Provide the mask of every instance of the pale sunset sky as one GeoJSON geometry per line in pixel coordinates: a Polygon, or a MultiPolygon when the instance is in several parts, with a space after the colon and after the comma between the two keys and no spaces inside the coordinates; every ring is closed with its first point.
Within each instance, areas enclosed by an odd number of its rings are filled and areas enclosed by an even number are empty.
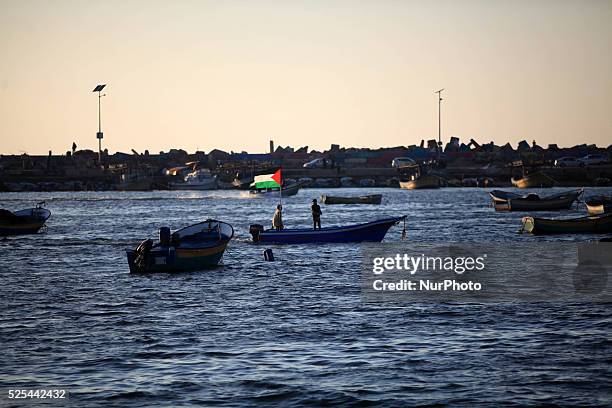
{"type": "Polygon", "coordinates": [[[152,153],[172,149],[266,152],[270,138],[278,145],[326,149],[332,144],[372,148],[414,144],[437,136],[437,89],[444,88],[442,139],[452,136],[484,142],[515,143],[523,139],[568,146],[585,142],[606,146],[612,143],[612,1],[567,0],[449,1],[221,0],[135,1],[0,0],[0,153],[62,154],[76,141],[79,148],[97,149],[97,96],[90,91],[99,83],[108,83],[102,103],[103,146],[112,152],[149,149],[152,153]]]}

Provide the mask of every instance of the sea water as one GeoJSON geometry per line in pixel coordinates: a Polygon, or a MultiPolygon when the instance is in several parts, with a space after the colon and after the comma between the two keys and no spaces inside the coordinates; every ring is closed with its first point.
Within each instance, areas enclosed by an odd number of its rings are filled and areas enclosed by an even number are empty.
{"type": "MultiPolygon", "coordinates": [[[[210,191],[1,193],[0,207],[13,210],[30,207],[43,199],[52,213],[45,234],[0,239],[0,343],[2,347],[0,390],[31,388],[60,388],[68,390],[70,405],[104,404],[111,406],[187,406],[276,404],[409,405],[506,405],[513,400],[519,404],[610,405],[612,312],[607,304],[509,303],[465,304],[373,304],[363,301],[360,289],[360,246],[356,244],[261,246],[250,243],[249,224],[260,223],[268,227],[277,202],[236,191],[210,191]],[[130,275],[124,252],[146,238],[154,238],[160,225],[175,229],[209,218],[233,224],[236,234],[224,256],[224,266],[211,270],[191,273],[130,275]],[[264,262],[262,251],[272,247],[277,262],[264,262]]],[[[302,189],[297,196],[282,199],[286,227],[310,227],[310,201],[321,194],[340,195],[384,194],[382,205],[322,205],[322,226],[351,224],[405,214],[408,242],[481,242],[505,244],[546,240],[585,240],[593,237],[575,235],[538,237],[518,234],[522,213],[494,212],[486,190],[467,188],[413,191],[394,189],[302,189]]],[[[540,213],[544,216],[584,216],[584,207],[558,213],[540,213]]],[[[385,241],[400,241],[403,223],[390,229],[385,241]]],[[[589,189],[596,194],[610,193],[612,189],[589,189]]]]}

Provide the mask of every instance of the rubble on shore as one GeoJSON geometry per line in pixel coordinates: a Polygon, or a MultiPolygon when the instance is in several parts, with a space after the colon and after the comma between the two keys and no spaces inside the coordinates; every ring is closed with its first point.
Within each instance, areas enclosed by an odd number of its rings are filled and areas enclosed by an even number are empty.
{"type": "Polygon", "coordinates": [[[605,148],[584,144],[566,148],[550,145],[545,148],[522,140],[515,149],[508,143],[502,146],[492,143],[480,144],[472,139],[466,144],[453,137],[442,149],[434,139],[415,145],[375,149],[367,148],[341,148],[338,144],[325,151],[309,151],[307,146],[296,149],[289,147],[271,147],[270,152],[261,154],[226,152],[216,149],[207,153],[200,151],[191,154],[179,149],[154,154],[133,152],[129,154],[119,152],[112,154],[105,150],[99,163],[98,153],[90,150],[70,151],[62,155],[33,156],[29,155],[0,155],[0,191],[73,191],[166,189],[170,181],[180,180],[185,174],[198,168],[207,168],[219,177],[219,188],[236,188],[253,176],[282,166],[285,177],[303,182],[310,187],[397,187],[403,170],[391,167],[392,159],[399,157],[410,157],[423,169],[444,179],[448,187],[477,187],[510,186],[510,178],[543,171],[560,186],[612,186],[611,145],[605,148]],[[607,164],[566,167],[555,166],[555,160],[564,157],[580,158],[592,154],[604,155],[609,160],[607,164]],[[318,158],[325,159],[315,168],[305,168],[303,164],[318,158]]]}

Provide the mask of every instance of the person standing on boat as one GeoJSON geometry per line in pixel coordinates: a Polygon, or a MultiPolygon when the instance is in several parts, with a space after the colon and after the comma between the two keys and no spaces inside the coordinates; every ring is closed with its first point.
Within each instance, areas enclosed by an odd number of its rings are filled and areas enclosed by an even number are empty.
{"type": "Polygon", "coordinates": [[[280,230],[282,230],[284,227],[282,220],[282,205],[278,204],[272,220],[272,225],[273,229],[280,230]]]}
{"type": "Polygon", "coordinates": [[[314,228],[316,231],[318,225],[318,229],[321,229],[321,219],[320,219],[322,212],[320,207],[317,203],[317,199],[313,199],[312,201],[312,205],[311,207],[313,220],[314,228]]]}

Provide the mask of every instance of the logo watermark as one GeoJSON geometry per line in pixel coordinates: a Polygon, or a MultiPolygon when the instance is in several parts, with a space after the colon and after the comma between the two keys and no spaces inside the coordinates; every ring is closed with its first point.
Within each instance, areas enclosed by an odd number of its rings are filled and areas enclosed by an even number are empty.
{"type": "Polygon", "coordinates": [[[595,242],[589,243],[568,243],[548,242],[542,243],[458,244],[424,244],[404,243],[376,245],[363,245],[362,282],[362,292],[365,301],[455,301],[466,302],[539,301],[612,302],[612,292],[607,278],[612,269],[612,244],[595,242]]]}

